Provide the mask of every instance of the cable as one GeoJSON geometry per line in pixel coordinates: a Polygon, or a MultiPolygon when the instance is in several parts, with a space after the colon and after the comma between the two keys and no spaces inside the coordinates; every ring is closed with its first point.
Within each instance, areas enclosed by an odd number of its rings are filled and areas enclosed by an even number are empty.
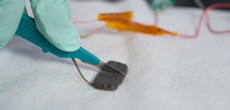
{"type": "MultiPolygon", "coordinates": [[[[93,31],[88,33],[84,35],[81,35],[81,38],[86,38],[100,32],[101,31],[102,31],[105,26],[104,24],[103,26],[101,26],[93,31]]],[[[88,23],[98,22],[98,20],[89,20],[85,21],[74,21],[74,24],[78,24],[85,23],[83,24],[88,23]]]]}
{"type": "Polygon", "coordinates": [[[99,21],[97,20],[88,20],[86,21],[74,21],[74,24],[87,23],[91,23],[99,21]]]}
{"type": "MultiPolygon", "coordinates": [[[[230,32],[230,30],[228,31],[229,30],[221,31],[217,31],[212,28],[211,25],[210,17],[207,15],[206,14],[207,19],[206,17],[207,22],[207,26],[210,32],[217,34],[226,33],[230,32]]],[[[200,8],[204,9],[205,7],[205,6],[202,2],[201,0],[194,0],[194,1],[199,7],[200,8]]]]}
{"type": "Polygon", "coordinates": [[[215,34],[221,34],[226,33],[230,33],[230,30],[226,30],[218,31],[213,29],[210,22],[210,18],[207,14],[207,19],[206,17],[207,22],[207,26],[210,32],[214,33],[215,34]]]}
{"type": "MultiPolygon", "coordinates": [[[[211,5],[206,8],[205,7],[201,1],[199,0],[194,0],[200,8],[205,8],[203,13],[201,15],[198,22],[198,25],[194,34],[195,35],[179,34],[178,35],[179,37],[190,38],[197,38],[200,33],[202,24],[205,17],[206,17],[208,31],[209,30],[211,33],[218,34],[230,33],[230,30],[226,30],[222,31],[215,30],[211,27],[210,16],[209,18],[208,13],[211,9],[220,8],[230,8],[230,3],[218,3],[211,5]]],[[[102,28],[106,27],[104,25],[100,27],[96,29],[96,30],[89,33],[85,35],[82,35],[82,39],[83,38],[94,35],[94,34],[98,33],[104,29],[102,28]]],[[[159,20],[158,16],[158,12],[154,12],[154,25],[158,25],[159,20]]],[[[80,23],[88,23],[97,22],[97,20],[91,20],[87,21],[78,21],[74,22],[75,24],[80,23]]]]}
{"type": "Polygon", "coordinates": [[[90,85],[93,84],[85,78],[80,69],[75,59],[73,58],[71,58],[74,64],[78,71],[80,75],[83,79],[85,81],[90,85]]]}
{"type": "Polygon", "coordinates": [[[86,38],[90,36],[95,35],[97,33],[101,32],[105,27],[105,25],[104,25],[102,26],[101,26],[93,31],[84,35],[81,35],[81,38],[86,38]]]}
{"type": "Polygon", "coordinates": [[[157,26],[159,22],[158,13],[157,11],[154,11],[154,25],[157,26]]]}
{"type": "Polygon", "coordinates": [[[208,15],[209,10],[217,8],[230,8],[230,4],[228,3],[217,3],[212,5],[211,5],[206,8],[202,14],[199,19],[199,22],[196,30],[194,35],[179,34],[178,36],[188,38],[194,38],[198,37],[198,36],[200,33],[202,23],[205,17],[206,17],[207,21],[207,25],[208,29],[211,33],[217,34],[221,34],[228,33],[230,32],[230,30],[218,31],[214,30],[211,26],[210,19],[208,15]]]}

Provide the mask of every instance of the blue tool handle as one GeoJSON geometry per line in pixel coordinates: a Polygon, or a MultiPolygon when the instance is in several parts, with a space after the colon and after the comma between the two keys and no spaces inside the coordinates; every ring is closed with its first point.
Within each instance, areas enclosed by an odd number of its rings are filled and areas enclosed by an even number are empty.
{"type": "Polygon", "coordinates": [[[20,22],[19,26],[16,32],[16,34],[30,42],[41,48],[44,53],[49,52],[59,57],[64,58],[77,58],[84,62],[95,65],[97,65],[100,63],[100,59],[94,55],[83,48],[81,47],[77,50],[73,52],[66,52],[61,50],[57,48],[46,39],[38,30],[35,24],[35,23],[34,19],[29,16],[28,15],[23,13],[22,18],[20,22]]]}

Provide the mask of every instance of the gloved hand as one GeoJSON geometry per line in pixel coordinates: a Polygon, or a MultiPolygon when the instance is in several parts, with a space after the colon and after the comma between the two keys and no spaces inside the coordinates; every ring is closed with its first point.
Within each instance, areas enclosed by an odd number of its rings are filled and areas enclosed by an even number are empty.
{"type": "MultiPolygon", "coordinates": [[[[31,4],[31,7],[35,18],[36,25],[38,29],[47,39],[49,41],[55,46],[60,49],[64,51],[68,51],[69,52],[77,50],[80,46],[80,36],[71,20],[70,19],[70,12],[68,0],[30,0],[31,4]]],[[[0,48],[4,47],[14,35],[16,31],[20,21],[23,11],[25,4],[25,0],[0,0],[0,48]]]]}

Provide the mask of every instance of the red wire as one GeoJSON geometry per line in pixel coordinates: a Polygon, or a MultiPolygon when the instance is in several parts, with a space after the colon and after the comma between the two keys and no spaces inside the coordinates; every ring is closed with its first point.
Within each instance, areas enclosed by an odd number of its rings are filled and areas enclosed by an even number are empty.
{"type": "Polygon", "coordinates": [[[87,36],[91,36],[102,31],[105,27],[105,25],[102,26],[91,32],[85,35],[87,36]]]}
{"type": "MultiPolygon", "coordinates": [[[[210,32],[216,34],[221,34],[230,33],[230,30],[219,31],[215,30],[211,27],[210,18],[208,15],[208,13],[211,9],[220,8],[230,8],[230,3],[217,3],[212,5],[211,5],[206,8],[202,14],[199,19],[198,25],[194,35],[180,34],[178,34],[178,36],[188,38],[197,38],[200,33],[202,24],[205,17],[206,17],[207,23],[207,27],[210,32]]],[[[95,31],[91,32],[88,34],[86,35],[89,36],[93,35],[101,31],[106,26],[102,26],[98,28],[95,31]]],[[[158,25],[159,20],[158,17],[158,13],[156,12],[154,12],[154,25],[158,25]]],[[[97,22],[97,20],[91,20],[87,21],[77,21],[73,22],[76,24],[81,23],[88,23],[97,22]]]]}
{"type": "Polygon", "coordinates": [[[207,19],[207,26],[210,32],[214,33],[215,34],[221,34],[226,33],[230,33],[230,30],[226,30],[218,31],[213,29],[210,22],[210,18],[207,14],[206,18],[207,16],[206,21],[207,19]]]}
{"type": "MultiPolygon", "coordinates": [[[[84,36],[91,36],[95,34],[100,32],[101,31],[102,31],[105,26],[103,26],[105,25],[101,26],[93,31],[89,33],[88,33],[84,36]]],[[[98,22],[98,20],[89,20],[87,21],[74,21],[74,24],[85,23],[89,23],[98,22]]]]}
{"type": "Polygon", "coordinates": [[[202,14],[199,20],[199,21],[195,34],[193,35],[180,34],[177,36],[188,38],[194,38],[198,37],[198,36],[200,33],[201,27],[204,17],[206,17],[208,30],[213,33],[218,34],[230,33],[230,30],[219,31],[215,30],[211,27],[210,19],[208,15],[208,11],[212,10],[210,9],[221,8],[230,8],[230,4],[228,3],[217,3],[212,5],[211,5],[206,8],[202,14]]]}
{"type": "Polygon", "coordinates": [[[157,11],[154,11],[154,25],[156,25],[157,26],[159,22],[158,13],[157,11]]]}

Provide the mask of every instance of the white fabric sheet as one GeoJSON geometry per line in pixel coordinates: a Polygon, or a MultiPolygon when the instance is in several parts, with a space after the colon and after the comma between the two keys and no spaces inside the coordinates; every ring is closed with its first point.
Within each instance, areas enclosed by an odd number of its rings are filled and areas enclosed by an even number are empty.
{"type": "MultiPolygon", "coordinates": [[[[218,35],[210,34],[204,24],[200,35],[197,39],[173,38],[169,36],[156,37],[151,35],[128,33],[122,33],[112,30],[107,29],[91,37],[82,40],[82,46],[94,53],[104,61],[114,60],[126,63],[129,67],[129,72],[122,85],[115,92],[108,92],[97,90],[87,85],[80,77],[70,59],[61,59],[49,54],[42,53],[40,49],[24,40],[16,36],[5,48],[0,50],[0,106],[1,110],[229,110],[230,108],[230,42],[230,34],[218,35]]],[[[97,14],[103,12],[113,12],[135,10],[135,16],[134,20],[144,23],[153,23],[153,14],[144,1],[140,0],[124,0],[123,2],[115,3],[102,2],[71,1],[72,17],[73,20],[87,20],[96,19],[97,14]]],[[[182,33],[192,34],[196,27],[201,10],[188,8],[171,8],[160,14],[160,26],[170,30],[182,33]]],[[[230,16],[229,11],[216,11],[211,13],[213,25],[216,29],[230,29],[229,20],[230,16]]],[[[92,80],[96,74],[97,70],[92,67],[80,63],[83,72],[87,78],[92,80]]],[[[84,24],[78,25],[80,33],[88,33],[104,23],[96,23],[94,24],[84,24]]]]}

